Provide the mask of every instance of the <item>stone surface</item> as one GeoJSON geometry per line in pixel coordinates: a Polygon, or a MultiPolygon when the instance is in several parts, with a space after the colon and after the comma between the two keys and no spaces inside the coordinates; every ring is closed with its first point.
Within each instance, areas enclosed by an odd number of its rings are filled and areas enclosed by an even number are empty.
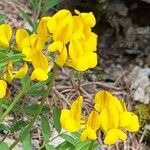
{"type": "Polygon", "coordinates": [[[142,68],[137,66],[135,67],[134,67],[132,71],[129,75],[128,78],[131,84],[131,88],[133,89],[132,92],[132,96],[135,101],[137,101],[141,102],[145,104],[148,104],[150,101],[150,78],[149,80],[150,72],[150,68],[146,67],[148,68],[142,68]]]}

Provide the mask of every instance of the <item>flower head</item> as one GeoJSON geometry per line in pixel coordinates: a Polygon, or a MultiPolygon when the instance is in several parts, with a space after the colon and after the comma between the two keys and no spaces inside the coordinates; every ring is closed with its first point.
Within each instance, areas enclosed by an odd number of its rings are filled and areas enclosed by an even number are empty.
{"type": "Polygon", "coordinates": [[[12,29],[9,24],[1,24],[0,27],[0,47],[8,48],[9,46],[9,42],[11,38],[12,34],[12,29]]]}
{"type": "Polygon", "coordinates": [[[81,108],[83,100],[83,98],[84,97],[80,96],[72,103],[70,110],[68,109],[64,109],[61,111],[61,115],[60,120],[63,128],[68,131],[70,132],[74,132],[80,130],[81,128],[81,121],[82,123],[81,116],[81,108]]]}
{"type": "Polygon", "coordinates": [[[7,84],[4,80],[0,80],[0,98],[1,100],[4,96],[5,97],[6,94],[7,84]]]}

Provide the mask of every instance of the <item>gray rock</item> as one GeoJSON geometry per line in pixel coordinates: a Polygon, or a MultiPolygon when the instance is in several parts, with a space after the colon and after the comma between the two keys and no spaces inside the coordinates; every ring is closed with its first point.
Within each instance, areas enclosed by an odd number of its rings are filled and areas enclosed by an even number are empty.
{"type": "Polygon", "coordinates": [[[150,101],[150,78],[149,80],[150,72],[150,68],[143,68],[136,66],[136,68],[135,66],[130,74],[129,73],[128,80],[130,81],[132,90],[132,96],[135,101],[137,101],[141,102],[145,104],[148,104],[150,101]]]}
{"type": "Polygon", "coordinates": [[[128,48],[132,48],[133,45],[136,38],[136,32],[134,28],[135,27],[130,26],[127,30],[126,35],[126,45],[128,48]]]}
{"type": "Polygon", "coordinates": [[[112,0],[114,1],[110,1],[108,4],[108,10],[110,10],[116,12],[120,15],[125,16],[127,16],[128,10],[128,8],[127,8],[122,0],[112,0]]]}

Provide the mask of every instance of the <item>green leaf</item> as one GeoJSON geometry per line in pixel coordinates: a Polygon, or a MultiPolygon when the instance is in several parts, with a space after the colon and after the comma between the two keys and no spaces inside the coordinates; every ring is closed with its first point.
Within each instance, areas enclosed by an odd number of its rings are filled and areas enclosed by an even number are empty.
{"type": "Polygon", "coordinates": [[[6,125],[1,123],[0,126],[0,131],[6,130],[4,131],[10,131],[10,127],[6,125]]]}
{"type": "Polygon", "coordinates": [[[13,131],[18,131],[25,127],[26,127],[29,122],[27,121],[19,120],[21,121],[16,122],[13,126],[11,130],[11,131],[15,132],[13,131]]]}
{"type": "Polygon", "coordinates": [[[23,150],[32,150],[31,139],[30,133],[28,129],[29,128],[26,128],[22,130],[21,137],[23,146],[23,150]]]}
{"type": "Polygon", "coordinates": [[[56,150],[75,150],[75,149],[74,145],[73,145],[67,141],[65,141],[63,142],[56,147],[56,150]]]}
{"type": "Polygon", "coordinates": [[[9,150],[9,148],[7,144],[3,142],[4,143],[0,143],[0,150],[9,150]]]}
{"type": "MultiPolygon", "coordinates": [[[[34,115],[38,112],[40,105],[38,104],[34,104],[27,106],[22,109],[21,112],[25,113],[29,115],[34,115]]],[[[47,106],[43,106],[42,111],[41,109],[41,113],[45,113],[50,111],[50,110],[47,106]]]]}
{"type": "Polygon", "coordinates": [[[55,150],[55,149],[52,145],[48,144],[45,145],[46,150],[55,150]]]}
{"type": "Polygon", "coordinates": [[[5,20],[6,19],[6,15],[4,14],[0,14],[0,23],[3,23],[5,20]]]}
{"type": "Polygon", "coordinates": [[[45,115],[41,115],[41,120],[42,134],[43,136],[45,141],[48,141],[50,136],[50,127],[48,119],[45,115]]]}
{"type": "Polygon", "coordinates": [[[30,16],[26,13],[22,11],[21,13],[24,20],[28,22],[30,26],[34,29],[35,26],[34,25],[31,19],[30,20],[31,16],[30,16]]]}
{"type": "Polygon", "coordinates": [[[2,59],[0,59],[0,68],[1,68],[7,65],[10,60],[13,62],[15,62],[22,61],[22,60],[25,56],[22,54],[18,54],[8,53],[6,57],[2,59]]]}
{"type": "Polygon", "coordinates": [[[33,8],[38,9],[39,1],[40,0],[29,0],[29,1],[33,7],[33,8]]]}
{"type": "Polygon", "coordinates": [[[30,79],[30,77],[28,73],[27,73],[23,79],[21,79],[22,89],[30,79]]]}
{"type": "Polygon", "coordinates": [[[53,107],[53,116],[54,126],[57,132],[60,133],[61,131],[61,125],[60,121],[61,109],[60,109],[57,107],[53,107]]]}
{"type": "Polygon", "coordinates": [[[73,145],[75,146],[77,142],[71,135],[63,134],[62,134],[59,136],[73,145]]]}
{"type": "Polygon", "coordinates": [[[60,3],[62,0],[48,0],[46,7],[46,11],[47,11],[60,3]]]}

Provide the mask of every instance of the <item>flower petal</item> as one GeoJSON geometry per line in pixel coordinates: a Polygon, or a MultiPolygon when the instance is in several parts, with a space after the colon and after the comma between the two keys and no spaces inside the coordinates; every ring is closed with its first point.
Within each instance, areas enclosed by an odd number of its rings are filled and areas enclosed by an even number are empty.
{"type": "Polygon", "coordinates": [[[7,84],[4,80],[0,80],[0,99],[3,98],[6,94],[7,84]]]}
{"type": "Polygon", "coordinates": [[[111,145],[116,143],[119,139],[124,140],[126,140],[127,137],[125,133],[122,131],[118,129],[110,129],[106,134],[106,136],[104,140],[104,143],[107,144],[111,145]]]}

